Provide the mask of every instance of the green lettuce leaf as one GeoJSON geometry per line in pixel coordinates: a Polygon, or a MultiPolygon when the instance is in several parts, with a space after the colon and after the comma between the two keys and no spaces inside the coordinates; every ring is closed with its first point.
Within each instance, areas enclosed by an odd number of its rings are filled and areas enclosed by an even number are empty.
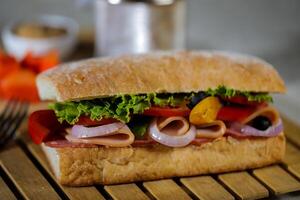
{"type": "Polygon", "coordinates": [[[243,96],[247,98],[249,102],[250,101],[255,101],[262,102],[264,101],[269,102],[273,102],[273,98],[267,93],[258,93],[250,92],[240,91],[225,87],[226,86],[220,86],[215,89],[208,89],[206,92],[208,95],[215,96],[227,97],[228,98],[236,96],[243,96]]]}
{"type": "MultiPolygon", "coordinates": [[[[194,94],[194,93],[163,94],[158,94],[152,93],[150,94],[128,95],[121,95],[108,98],[67,102],[61,102],[50,104],[49,108],[54,110],[58,119],[62,123],[64,120],[70,124],[75,124],[79,119],[79,117],[83,115],[88,116],[93,120],[99,120],[103,118],[113,118],[126,123],[130,122],[132,114],[140,114],[144,112],[144,110],[149,109],[152,105],[163,107],[167,106],[174,107],[182,105],[189,101],[194,94]]],[[[238,95],[245,96],[250,101],[262,101],[273,102],[272,97],[267,93],[262,93],[244,92],[220,86],[215,89],[210,89],[206,91],[207,94],[212,96],[233,97],[238,95]]],[[[136,129],[137,135],[146,130],[143,125],[142,125],[136,129]]]]}
{"type": "Polygon", "coordinates": [[[170,107],[178,106],[184,102],[185,100],[189,98],[186,94],[147,94],[143,95],[122,95],[109,98],[98,99],[90,100],[84,100],[77,102],[61,102],[50,104],[49,108],[54,110],[58,119],[62,123],[64,120],[70,124],[75,124],[79,119],[81,115],[89,116],[93,120],[99,120],[103,118],[114,118],[123,122],[128,123],[130,120],[132,114],[140,114],[144,112],[144,110],[149,109],[153,105],[162,107],[167,106],[172,106],[170,107]]]}

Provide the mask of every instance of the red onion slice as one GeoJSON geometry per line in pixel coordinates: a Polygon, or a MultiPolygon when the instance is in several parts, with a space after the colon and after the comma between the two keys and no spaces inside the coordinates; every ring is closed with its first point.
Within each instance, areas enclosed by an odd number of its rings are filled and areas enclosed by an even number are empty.
{"type": "Polygon", "coordinates": [[[251,126],[247,125],[245,125],[235,122],[229,125],[229,130],[235,131],[240,133],[246,136],[250,136],[269,137],[273,137],[279,135],[283,130],[283,126],[282,121],[283,120],[279,119],[278,123],[274,125],[263,131],[261,130],[259,130],[251,126]]]}
{"type": "Polygon", "coordinates": [[[184,135],[174,136],[168,135],[160,131],[157,126],[157,121],[156,119],[150,124],[149,129],[149,134],[151,138],[159,143],[171,147],[183,147],[191,143],[196,137],[196,127],[192,125],[191,125],[189,129],[184,135]]]}
{"type": "Polygon", "coordinates": [[[106,136],[114,133],[121,129],[121,128],[125,126],[125,124],[120,122],[115,122],[117,123],[106,124],[108,125],[103,125],[95,127],[87,127],[80,125],[74,125],[71,130],[71,134],[73,137],[80,138],[88,138],[93,137],[106,136]]]}

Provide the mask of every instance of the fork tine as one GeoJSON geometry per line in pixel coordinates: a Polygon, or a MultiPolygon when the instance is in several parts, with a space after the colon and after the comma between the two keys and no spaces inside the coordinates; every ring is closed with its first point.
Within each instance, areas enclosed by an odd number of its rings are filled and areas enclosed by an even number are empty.
{"type": "Polygon", "coordinates": [[[16,100],[14,100],[14,103],[10,105],[9,111],[6,112],[6,116],[5,117],[1,122],[0,131],[2,131],[6,129],[6,126],[9,126],[20,114],[20,110],[21,112],[22,106],[23,104],[20,102],[16,100]]]}
{"type": "Polygon", "coordinates": [[[2,121],[6,115],[10,112],[11,108],[13,108],[16,102],[12,100],[8,100],[6,103],[6,104],[3,111],[1,112],[0,117],[0,121],[2,121]]]}
{"type": "Polygon", "coordinates": [[[9,126],[9,122],[14,120],[13,119],[17,116],[16,115],[19,113],[15,111],[18,111],[20,104],[20,102],[16,100],[11,100],[13,101],[9,101],[12,103],[9,103],[5,112],[2,119],[1,118],[0,125],[0,130],[5,130],[6,126],[9,126]]]}
{"type": "Polygon", "coordinates": [[[11,120],[7,121],[5,125],[7,126],[3,127],[1,131],[2,133],[0,140],[0,145],[3,146],[9,140],[15,136],[16,131],[26,116],[28,109],[29,105],[27,103],[25,104],[19,104],[19,108],[18,109],[15,113],[17,113],[11,120]]]}
{"type": "Polygon", "coordinates": [[[4,144],[15,136],[16,132],[16,131],[19,127],[24,119],[27,115],[29,104],[27,103],[16,102],[18,103],[17,110],[15,108],[15,112],[16,114],[10,120],[5,123],[8,124],[5,128],[1,128],[1,132],[2,132],[0,140],[0,147],[4,146],[4,144]]]}

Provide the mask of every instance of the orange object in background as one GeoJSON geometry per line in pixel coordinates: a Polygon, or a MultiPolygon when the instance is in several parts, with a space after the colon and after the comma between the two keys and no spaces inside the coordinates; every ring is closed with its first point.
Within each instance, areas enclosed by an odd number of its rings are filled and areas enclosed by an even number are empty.
{"type": "Polygon", "coordinates": [[[0,52],[0,80],[4,78],[7,75],[12,72],[20,69],[20,65],[16,60],[15,58],[4,54],[5,53],[0,52]]]}
{"type": "MultiPolygon", "coordinates": [[[[10,56],[5,55],[5,54],[0,51],[0,83],[7,75],[20,69],[20,65],[19,64],[16,60],[16,59],[10,56]]],[[[4,95],[2,90],[0,88],[0,99],[4,95]]]]}
{"type": "Polygon", "coordinates": [[[57,51],[51,51],[41,56],[36,56],[29,52],[20,63],[15,58],[5,54],[0,51],[0,98],[13,99],[17,99],[26,101],[35,102],[39,101],[39,99],[35,81],[37,74],[48,69],[53,67],[59,63],[59,56],[57,51]]]}
{"type": "Polygon", "coordinates": [[[37,73],[39,73],[51,68],[59,63],[59,56],[57,51],[51,51],[41,56],[36,56],[34,55],[30,52],[25,56],[21,63],[21,65],[37,73]]]}
{"type": "Polygon", "coordinates": [[[33,102],[35,102],[39,101],[39,98],[37,90],[35,81],[36,77],[36,74],[28,69],[21,69],[7,75],[4,79],[1,80],[0,87],[2,91],[3,95],[4,98],[11,99],[15,99],[33,102]]]}

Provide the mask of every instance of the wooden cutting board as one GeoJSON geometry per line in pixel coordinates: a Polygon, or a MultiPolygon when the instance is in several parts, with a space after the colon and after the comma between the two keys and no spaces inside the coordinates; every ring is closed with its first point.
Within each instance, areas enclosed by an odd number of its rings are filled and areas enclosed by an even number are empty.
{"type": "MultiPolygon", "coordinates": [[[[209,175],[169,179],[154,181],[108,186],[98,186],[74,188],[62,186],[58,183],[53,175],[44,155],[39,146],[32,143],[28,138],[26,132],[26,124],[20,128],[21,135],[20,139],[0,151],[0,199],[45,199],[49,200],[54,199],[127,199],[157,199],[161,200],[168,199],[204,199],[208,200],[217,199],[257,199],[271,197],[288,193],[294,197],[300,198],[300,126],[284,117],[284,122],[287,139],[287,149],[285,158],[283,163],[258,169],[236,172],[213,175],[209,175]]],[[[45,108],[47,104],[31,106],[31,110],[45,108]]]]}

